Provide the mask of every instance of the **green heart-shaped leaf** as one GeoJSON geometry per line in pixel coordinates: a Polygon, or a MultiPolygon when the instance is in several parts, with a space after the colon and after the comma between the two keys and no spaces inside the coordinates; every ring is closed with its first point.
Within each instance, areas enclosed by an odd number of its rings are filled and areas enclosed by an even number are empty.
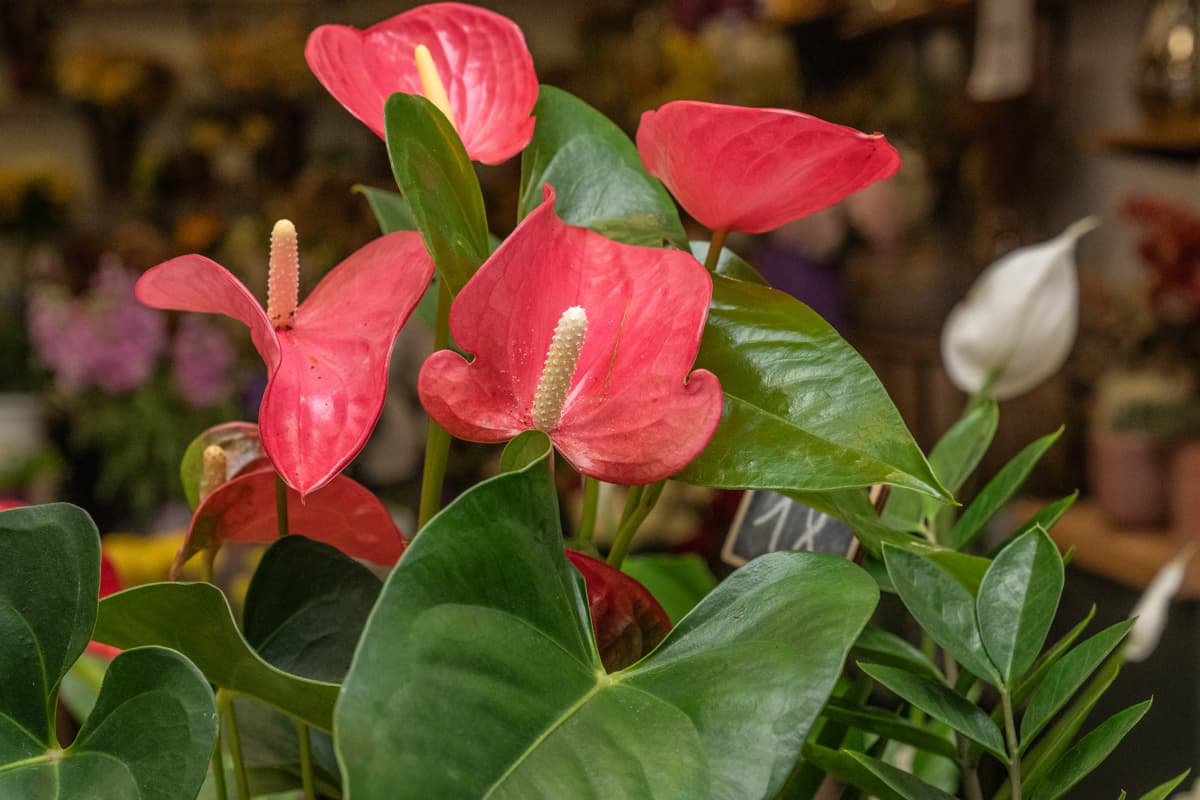
{"type": "Polygon", "coordinates": [[[422,96],[396,92],[387,99],[384,113],[389,157],[396,182],[440,275],[452,294],[456,294],[489,255],[488,227],[482,195],[474,168],[453,126],[443,113],[422,96]]]}
{"type": "Polygon", "coordinates": [[[554,797],[736,798],[770,796],[786,780],[808,730],[835,683],[848,650],[874,608],[879,593],[870,578],[847,560],[805,552],[764,555],[730,577],[688,614],[654,652],[628,669],[606,675],[593,643],[583,583],[564,556],[557,504],[544,459],[476,486],[433,519],[393,571],[369,621],[337,707],[335,739],[348,790],[357,798],[446,797],[554,797]]]}
{"type": "Polygon", "coordinates": [[[208,680],[216,686],[253,697],[325,730],[331,730],[333,706],[338,692],[338,685],[295,676],[273,667],[255,652],[239,631],[226,597],[217,587],[207,583],[155,583],[134,587],[107,597],[100,604],[94,638],[105,643],[124,648],[146,645],[160,645],[180,651],[196,664],[208,680]]]}
{"type": "Polygon", "coordinates": [[[686,251],[687,239],[674,202],[661,183],[646,171],[634,144],[611,120],[581,100],[557,88],[542,85],[533,114],[536,120],[533,138],[523,153],[519,213],[521,219],[542,202],[542,186],[548,182],[557,192],[556,211],[567,223],[589,228],[615,240],[634,245],[661,246],[666,242],[686,251]]]}
{"type": "Polygon", "coordinates": [[[950,500],[876,376],[859,354],[818,314],[790,296],[765,286],[713,275],[713,299],[696,365],[718,374],[726,398],[722,421],[706,449],[677,477],[689,482],[719,488],[750,488],[789,491],[823,491],[889,483],[950,500]]]}

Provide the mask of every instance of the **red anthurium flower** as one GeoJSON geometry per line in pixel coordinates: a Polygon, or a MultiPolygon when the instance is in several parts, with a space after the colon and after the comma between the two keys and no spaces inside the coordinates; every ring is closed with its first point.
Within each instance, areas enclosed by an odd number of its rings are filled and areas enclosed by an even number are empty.
{"type": "Polygon", "coordinates": [[[881,134],[868,134],[790,110],[749,108],[692,101],[677,101],[643,113],[636,137],[642,162],[650,173],[662,181],[690,215],[713,231],[765,232],[831,205],[874,182],[890,177],[899,169],[899,155],[881,134]]]}
{"type": "Polygon", "coordinates": [[[531,58],[520,29],[509,19],[485,9],[454,3],[426,4],[363,30],[341,25],[323,25],[310,34],[305,54],[312,72],[341,104],[380,136],[385,137],[384,104],[391,93],[424,94],[451,119],[470,157],[487,164],[502,163],[524,148],[532,136],[534,121],[530,115],[537,99],[538,85],[531,58]]]}
{"type": "Polygon", "coordinates": [[[544,429],[564,457],[583,473],[613,483],[642,484],[660,480],[681,469],[704,448],[716,428],[722,409],[722,392],[716,376],[702,369],[688,374],[697,353],[711,294],[711,279],[694,257],[679,251],[622,245],[586,229],[566,224],[554,214],[554,193],[548,185],[544,190],[545,202],[531,213],[462,289],[451,308],[450,327],[456,343],[475,355],[470,364],[452,350],[435,352],[422,367],[417,388],[426,411],[451,434],[470,441],[501,442],[531,428],[544,429]]]}
{"type": "MultiPolygon", "coordinates": [[[[344,475],[336,475],[327,485],[313,492],[301,503],[297,493],[289,490],[288,530],[334,546],[347,555],[383,566],[395,564],[407,544],[383,504],[367,489],[344,475]]],[[[268,463],[251,466],[207,495],[195,511],[183,545],[172,568],[173,576],[192,557],[207,548],[215,548],[226,542],[268,543],[277,539],[276,500],[276,472],[268,463]]]]}
{"type": "Polygon", "coordinates": [[[422,295],[433,273],[433,264],[418,233],[410,231],[389,234],[366,245],[333,269],[298,307],[298,262],[295,231],[290,222],[280,221],[272,235],[271,272],[267,312],[231,272],[199,254],[179,257],[152,268],[138,280],[137,295],[144,304],[160,308],[227,314],[249,326],[253,342],[268,368],[268,384],[260,406],[259,420],[264,448],[283,480],[303,496],[324,486],[362,449],[381,412],[386,392],[389,357],[396,336],[422,295]]]}
{"type": "Polygon", "coordinates": [[[664,638],[671,628],[670,619],[653,595],[638,581],[603,562],[576,551],[568,550],[566,555],[583,576],[585,580],[593,629],[602,662],[608,672],[618,671],[635,663],[648,653],[664,638]]]}

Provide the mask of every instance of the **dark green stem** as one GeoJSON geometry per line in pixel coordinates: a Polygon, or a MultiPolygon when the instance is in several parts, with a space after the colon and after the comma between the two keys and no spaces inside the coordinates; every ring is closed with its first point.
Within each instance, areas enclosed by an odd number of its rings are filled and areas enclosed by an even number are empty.
{"type": "Polygon", "coordinates": [[[584,476],[584,490],[581,515],[578,531],[578,539],[590,543],[593,539],[598,508],[599,481],[589,476],[584,476]]]}
{"type": "Polygon", "coordinates": [[[614,568],[619,569],[627,554],[633,539],[642,523],[654,508],[666,484],[666,480],[655,483],[631,488],[624,512],[606,562],[614,568]]]}
{"type": "Polygon", "coordinates": [[[1007,686],[1001,688],[1001,698],[1003,709],[1009,761],[1009,771],[1012,800],[1021,800],[1021,755],[1018,743],[1010,692],[1007,686]]]}
{"type": "Polygon", "coordinates": [[[728,231],[726,230],[713,230],[705,262],[705,268],[710,272],[715,271],[721,254],[728,231]]]}
{"type": "MultiPolygon", "coordinates": [[[[983,800],[983,795],[976,764],[974,763],[971,755],[969,742],[961,733],[955,732],[955,739],[962,784],[966,800],[983,800]]],[[[950,654],[944,652],[944,666],[947,686],[953,689],[959,678],[958,664],[950,654]]]]}
{"type": "Polygon", "coordinates": [[[215,559],[217,551],[214,543],[205,548],[202,554],[202,574],[203,580],[209,583],[215,583],[214,577],[215,573],[215,559]]]}
{"type": "MultiPolygon", "coordinates": [[[[417,530],[414,535],[440,510],[441,499],[450,443],[450,435],[430,417],[428,427],[417,530]]],[[[439,285],[435,329],[434,351],[445,349],[449,346],[449,315],[451,299],[446,283],[439,278],[439,285]]]]}
{"type": "Polygon", "coordinates": [[[251,800],[251,794],[243,757],[243,753],[234,703],[233,695],[218,689],[217,696],[217,705],[220,716],[229,722],[229,744],[230,754],[233,764],[237,786],[239,800],[251,800]]]}
{"type": "Polygon", "coordinates": [[[297,720],[297,724],[299,743],[299,750],[302,784],[305,800],[315,800],[316,795],[314,785],[312,757],[312,748],[309,727],[306,723],[297,720]]]}
{"type": "Polygon", "coordinates": [[[214,779],[216,800],[227,800],[228,795],[224,768],[223,753],[223,739],[220,729],[220,725],[218,725],[218,730],[213,752],[212,757],[212,767],[214,779]]]}
{"type": "Polygon", "coordinates": [[[282,478],[277,473],[276,478],[276,506],[277,534],[279,538],[283,538],[289,534],[287,487],[282,478]]]}

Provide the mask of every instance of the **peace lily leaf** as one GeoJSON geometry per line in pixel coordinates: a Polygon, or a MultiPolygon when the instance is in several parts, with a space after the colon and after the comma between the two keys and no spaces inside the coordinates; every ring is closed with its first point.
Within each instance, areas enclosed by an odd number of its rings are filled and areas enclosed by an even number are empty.
{"type": "Polygon", "coordinates": [[[575,551],[567,551],[568,558],[585,579],[592,625],[602,663],[608,672],[614,672],[632,665],[653,649],[664,638],[672,625],[665,612],[648,590],[631,577],[599,560],[575,551]]]}
{"type": "Polygon", "coordinates": [[[696,555],[635,554],[625,558],[621,566],[622,571],[631,576],[648,589],[666,612],[672,624],[676,624],[710,592],[716,587],[717,581],[703,559],[696,555]]]}
{"type": "Polygon", "coordinates": [[[1031,800],[1052,800],[1062,796],[1103,762],[1132,728],[1139,722],[1151,705],[1152,701],[1148,700],[1117,713],[1091,731],[1081,739],[1055,764],[1054,768],[1043,781],[1033,785],[1031,800]]]}
{"type": "Polygon", "coordinates": [[[1027,446],[1002,468],[987,484],[955,524],[951,534],[951,546],[958,551],[965,548],[979,535],[990,520],[1021,486],[1044,454],[1060,437],[1064,429],[1060,427],[1057,431],[1042,437],[1027,446]]]}
{"type": "Polygon", "coordinates": [[[878,593],[870,579],[846,560],[806,553],[779,553],[761,557],[733,575],[696,607],[652,654],[626,670],[606,675],[593,642],[582,581],[564,556],[556,500],[543,461],[479,484],[434,518],[394,570],[369,621],[338,705],[335,738],[349,793],[358,798],[596,796],[743,798],[769,796],[785,780],[808,730],[836,680],[849,647],[874,608],[878,593]]]}
{"type": "Polygon", "coordinates": [[[440,84],[439,109],[474,160],[496,165],[516,154],[528,143],[535,124],[529,116],[537,97],[537,77],[520,28],[509,19],[486,9],[455,3],[433,3],[414,8],[362,30],[342,25],[322,25],[310,35],[304,55],[315,76],[347,110],[382,137],[385,123],[384,100],[393,92],[438,96],[429,84],[440,84]],[[415,50],[423,45],[428,62],[419,68],[415,50]]]}
{"type": "Polygon", "coordinates": [[[481,191],[474,168],[453,127],[445,115],[424,97],[397,93],[387,100],[384,113],[388,132],[387,146],[395,179],[441,277],[453,295],[457,293],[489,255],[488,231],[481,191]]]}
{"type": "MultiPolygon", "coordinates": [[[[998,406],[994,400],[986,398],[969,404],[961,418],[955,422],[936,444],[930,454],[929,461],[934,473],[949,492],[957,492],[977,466],[991,443],[998,425],[998,406]]],[[[923,520],[936,512],[938,507],[931,498],[897,486],[892,490],[882,516],[884,524],[899,530],[915,531],[923,520]]]]}
{"type": "Polygon", "coordinates": [[[912,775],[884,762],[851,750],[835,750],[815,745],[805,745],[804,757],[845,783],[860,789],[881,800],[954,800],[952,796],[912,775]]]}
{"type": "MultiPolygon", "coordinates": [[[[768,282],[757,269],[727,248],[722,248],[714,272],[737,280],[746,281],[766,286],[768,282]]],[[[690,244],[690,249],[693,255],[702,263],[706,263],[710,245],[708,241],[698,241],[692,240],[690,244]]]]}
{"type": "Polygon", "coordinates": [[[347,670],[360,633],[382,587],[381,581],[368,569],[331,546],[297,535],[291,535],[276,541],[264,554],[251,580],[246,596],[243,618],[245,640],[268,662],[279,669],[298,676],[334,683],[341,681],[347,670]]]}
{"type": "Polygon", "coordinates": [[[43,799],[97,797],[96,790],[102,787],[105,800],[187,800],[199,792],[216,735],[217,719],[213,696],[206,680],[187,659],[165,648],[152,647],[129,650],[115,657],[109,667],[95,705],[71,746],[65,751],[43,748],[34,757],[0,766],[0,796],[43,799]]]}
{"type": "Polygon", "coordinates": [[[40,756],[54,744],[54,711],[59,681],[87,646],[93,624],[100,579],[100,547],[98,531],[89,516],[79,508],[64,503],[0,510],[0,643],[0,758],[0,764],[40,756]]]}
{"type": "Polygon", "coordinates": [[[351,189],[365,197],[380,227],[382,233],[390,233],[403,230],[417,230],[417,224],[409,207],[403,196],[395,192],[365,185],[357,184],[351,189]]]}
{"type": "Polygon", "coordinates": [[[181,480],[189,506],[194,510],[199,504],[200,481],[203,470],[203,452],[209,446],[215,445],[221,447],[226,457],[226,480],[231,479],[253,462],[266,456],[262,443],[258,425],[248,422],[234,421],[217,425],[208,429],[195,438],[186,449],[180,465],[181,480]]]}
{"type": "MultiPolygon", "coordinates": [[[[288,488],[288,519],[290,532],[306,535],[332,545],[348,555],[385,566],[393,564],[404,550],[405,542],[385,506],[367,489],[344,475],[340,474],[302,501],[298,493],[288,488]]],[[[247,471],[222,485],[206,498],[196,510],[173,570],[177,570],[193,556],[207,548],[218,547],[225,542],[266,543],[274,541],[278,535],[276,515],[276,473],[270,466],[247,471]]]]}
{"type": "Polygon", "coordinates": [[[1023,394],[1054,374],[1064,363],[1074,342],[1078,319],[1078,291],[1074,251],[1076,240],[1099,225],[1099,220],[1091,216],[1075,223],[1053,240],[1015,250],[989,266],[974,283],[965,299],[952,309],[945,322],[941,337],[942,359],[950,380],[962,390],[971,393],[984,390],[999,401],[1023,394]]]}
{"type": "Polygon", "coordinates": [[[981,709],[943,684],[911,673],[905,670],[881,665],[860,663],[860,668],[868,675],[917,708],[946,723],[1007,763],[1003,738],[999,729],[981,709]]]}
{"type": "Polygon", "coordinates": [[[1125,638],[1133,624],[1133,620],[1125,620],[1098,633],[1061,658],[1055,665],[1048,670],[1021,721],[1020,739],[1023,750],[1050,721],[1055,713],[1062,708],[1119,643],[1125,638]]]}
{"type": "Polygon", "coordinates": [[[633,143],[611,120],[581,100],[558,88],[542,85],[534,112],[537,121],[532,140],[523,153],[519,217],[523,218],[542,202],[542,186],[548,183],[556,189],[559,215],[568,223],[589,228],[608,237],[629,244],[660,247],[665,242],[686,250],[687,239],[674,203],[660,182],[647,173],[633,143]]]}
{"type": "Polygon", "coordinates": [[[1159,785],[1142,796],[1139,800],[1168,800],[1174,791],[1187,777],[1192,770],[1188,769],[1174,778],[1159,785]]]}
{"type": "Polygon", "coordinates": [[[949,499],[874,373],[862,358],[817,313],[787,295],[764,286],[713,275],[713,299],[696,365],[719,375],[726,400],[722,420],[707,448],[677,476],[691,483],[720,488],[750,488],[789,491],[820,491],[890,483],[949,499]]]}
{"type": "Polygon", "coordinates": [[[1057,548],[1044,531],[1034,530],[1015,541],[998,555],[985,575],[979,591],[977,607],[980,634],[986,653],[1006,684],[1010,684],[1028,670],[1041,650],[1056,612],[1064,581],[1064,567],[1057,548]]]}
{"type": "Polygon", "coordinates": [[[856,641],[851,652],[855,658],[902,668],[910,672],[937,680],[942,680],[941,672],[923,652],[905,640],[887,631],[872,626],[865,628],[856,641]]]}
{"type": "Polygon", "coordinates": [[[1000,678],[995,666],[989,661],[984,649],[975,612],[975,598],[956,580],[937,565],[922,556],[891,546],[884,548],[884,558],[889,576],[905,605],[925,631],[971,673],[996,685],[1000,678]]]}
{"type": "Polygon", "coordinates": [[[899,169],[899,155],[881,134],[868,134],[790,110],[741,107],[694,101],[674,101],[642,114],[636,137],[639,153],[649,172],[662,180],[691,216],[710,229],[762,233],[834,204],[871,183],[888,178],[899,169]]]}
{"type": "Polygon", "coordinates": [[[169,647],[184,654],[203,672],[208,681],[222,688],[248,695],[302,719],[318,728],[329,730],[332,725],[332,712],[338,689],[336,685],[291,675],[271,666],[252,649],[238,629],[226,598],[218,588],[208,583],[156,583],[134,587],[104,599],[100,604],[94,638],[121,648],[151,645],[169,647]]]}
{"type": "Polygon", "coordinates": [[[923,727],[904,718],[875,707],[858,705],[831,698],[822,713],[825,718],[896,741],[906,743],[923,750],[940,754],[953,759],[958,756],[954,743],[923,727]]]}

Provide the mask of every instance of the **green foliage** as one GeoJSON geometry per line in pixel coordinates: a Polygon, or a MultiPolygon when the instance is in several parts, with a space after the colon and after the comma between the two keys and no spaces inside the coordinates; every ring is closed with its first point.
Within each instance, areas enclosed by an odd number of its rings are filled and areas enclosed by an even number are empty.
{"type": "Polygon", "coordinates": [[[833,776],[882,800],[953,800],[952,796],[922,781],[914,775],[899,769],[887,763],[852,750],[836,751],[818,746],[806,745],[805,756],[833,776]]]}
{"type": "Polygon", "coordinates": [[[717,586],[717,581],[703,559],[693,554],[677,555],[645,554],[628,556],[621,564],[621,570],[635,579],[649,590],[670,618],[672,625],[676,624],[717,586]]]}

